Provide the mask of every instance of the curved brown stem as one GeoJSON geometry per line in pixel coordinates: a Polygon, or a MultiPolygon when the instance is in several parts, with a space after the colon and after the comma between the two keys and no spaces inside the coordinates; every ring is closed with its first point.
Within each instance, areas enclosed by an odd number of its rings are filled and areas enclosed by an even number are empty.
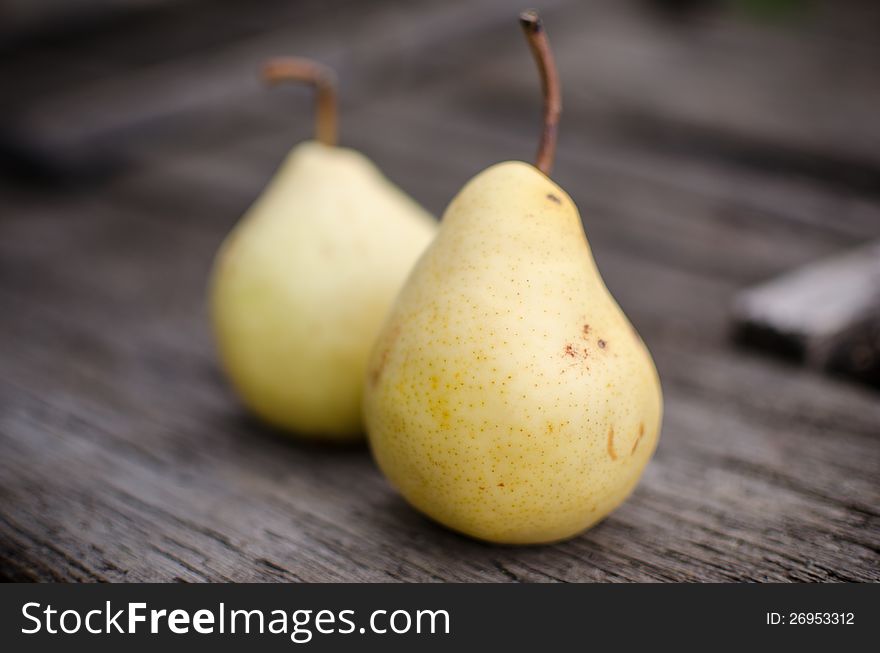
{"type": "Polygon", "coordinates": [[[559,78],[554,58],[541,20],[536,10],[528,10],[520,13],[520,22],[538,67],[541,80],[543,97],[543,129],[536,157],[535,166],[545,174],[549,176],[553,166],[556,148],[559,122],[562,106],[559,78]]]}
{"type": "Polygon", "coordinates": [[[334,72],[329,68],[312,60],[301,58],[284,57],[269,60],[263,66],[262,77],[269,84],[273,85],[287,81],[304,82],[312,85],[316,88],[317,99],[315,129],[316,139],[327,146],[335,146],[338,141],[338,121],[336,79],[334,72]]]}

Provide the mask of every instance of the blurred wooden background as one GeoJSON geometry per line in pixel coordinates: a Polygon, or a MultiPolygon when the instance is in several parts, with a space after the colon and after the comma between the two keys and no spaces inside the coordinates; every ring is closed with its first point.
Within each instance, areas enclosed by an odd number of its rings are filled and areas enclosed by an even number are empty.
{"type": "Polygon", "coordinates": [[[0,578],[19,580],[361,580],[450,581],[880,580],[880,394],[735,347],[730,338],[729,306],[738,289],[880,236],[880,7],[873,1],[790,3],[788,11],[759,11],[753,3],[547,0],[540,4],[561,70],[565,105],[555,178],[577,201],[603,277],[656,356],[665,391],[666,414],[660,448],[633,497],[601,525],[564,544],[523,549],[493,547],[462,538],[423,520],[388,488],[363,447],[340,450],[299,444],[271,433],[243,414],[218,371],[205,319],[204,287],[213,252],[294,143],[311,135],[311,97],[303,89],[264,90],[255,76],[259,63],[270,54],[310,55],[337,68],[342,81],[342,141],[370,155],[390,177],[437,214],[469,177],[495,161],[533,157],[540,107],[537,78],[515,18],[521,5],[505,0],[377,1],[193,0],[86,4],[114,8],[53,21],[36,13],[0,31],[0,166],[0,561],[0,578]]]}

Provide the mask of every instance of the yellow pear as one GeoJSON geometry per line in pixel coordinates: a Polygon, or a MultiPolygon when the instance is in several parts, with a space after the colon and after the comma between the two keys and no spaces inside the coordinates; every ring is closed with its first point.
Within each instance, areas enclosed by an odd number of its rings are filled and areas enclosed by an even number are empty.
{"type": "MultiPolygon", "coordinates": [[[[414,507],[456,531],[493,542],[525,544],[555,541],[575,535],[609,514],[634,488],[658,441],[662,407],[660,383],[650,354],[607,289],[595,265],[577,209],[568,195],[536,167],[519,161],[494,165],[470,181],[448,206],[438,234],[415,267],[394,304],[372,353],[365,388],[365,419],[371,448],[383,473],[414,507]]],[[[549,171],[560,105],[555,74],[538,17],[529,11],[521,18],[544,71],[546,133],[538,158],[549,171]]]]}
{"type": "Polygon", "coordinates": [[[361,402],[365,370],[370,348],[395,296],[411,268],[436,232],[436,221],[392,183],[361,153],[335,146],[335,106],[327,100],[328,73],[308,61],[280,59],[266,68],[269,80],[305,78],[319,83],[319,134],[324,142],[310,141],[295,147],[260,197],[226,239],[215,260],[209,292],[212,323],[221,361],[230,380],[245,404],[268,423],[298,434],[325,439],[349,439],[362,435],[361,402]]]}

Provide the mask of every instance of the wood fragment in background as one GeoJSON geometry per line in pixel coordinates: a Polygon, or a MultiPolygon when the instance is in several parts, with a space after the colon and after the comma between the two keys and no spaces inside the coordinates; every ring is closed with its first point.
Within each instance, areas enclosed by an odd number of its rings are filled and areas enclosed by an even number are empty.
{"type": "Polygon", "coordinates": [[[739,341],[800,361],[811,367],[845,374],[880,387],[880,241],[839,256],[811,264],[740,293],[734,303],[735,334],[739,341]]]}

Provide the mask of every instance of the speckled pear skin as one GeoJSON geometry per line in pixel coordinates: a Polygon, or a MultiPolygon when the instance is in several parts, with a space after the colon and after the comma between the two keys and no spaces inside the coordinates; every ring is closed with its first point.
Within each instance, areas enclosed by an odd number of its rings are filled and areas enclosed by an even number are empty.
{"type": "Polygon", "coordinates": [[[382,472],[413,506],[435,520],[459,532],[488,541],[513,544],[545,543],[571,537],[605,517],[631,493],[657,444],[662,410],[660,382],[649,352],[604,285],[592,257],[576,207],[566,193],[532,165],[508,161],[489,168],[470,181],[448,207],[438,235],[417,264],[398,297],[373,350],[365,389],[364,410],[370,445],[382,472]]]}
{"type": "Polygon", "coordinates": [[[293,434],[327,440],[355,439],[363,436],[361,403],[366,366],[371,347],[387,313],[412,266],[436,233],[437,221],[383,176],[367,158],[355,151],[309,141],[294,148],[270,184],[224,242],[216,258],[209,289],[212,324],[222,365],[243,402],[262,419],[293,434]]]}

